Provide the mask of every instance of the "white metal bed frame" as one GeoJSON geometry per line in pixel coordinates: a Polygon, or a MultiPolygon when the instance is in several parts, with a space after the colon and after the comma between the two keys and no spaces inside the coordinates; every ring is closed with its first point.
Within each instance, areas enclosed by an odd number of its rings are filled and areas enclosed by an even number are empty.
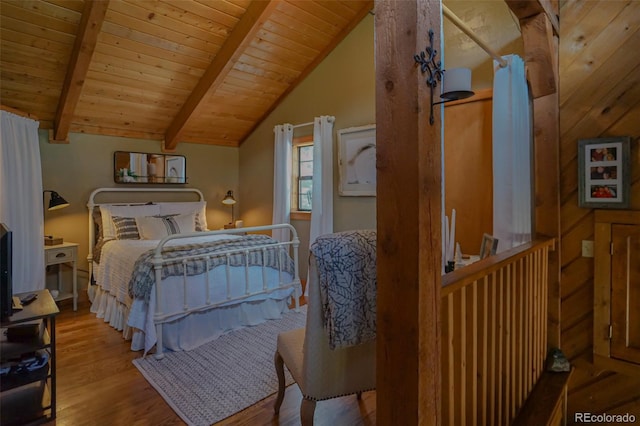
{"type": "MultiPolygon", "coordinates": [[[[299,240],[296,229],[288,223],[271,225],[170,235],[162,239],[155,248],[152,262],[155,274],[156,308],[154,315],[157,339],[155,358],[161,360],[164,356],[162,327],[164,323],[172,320],[176,314],[187,314],[206,311],[234,302],[241,302],[251,297],[289,288],[293,288],[293,297],[296,311],[299,311],[299,298],[301,294],[301,284],[299,276],[299,240]],[[213,257],[225,257],[226,281],[226,301],[211,303],[209,287],[206,285],[206,300],[204,304],[197,306],[189,306],[186,301],[187,290],[188,286],[186,268],[184,270],[182,285],[185,303],[182,310],[178,312],[161,312],[162,288],[162,268],[165,263],[186,262],[191,259],[207,258],[206,282],[209,282],[209,260],[213,257]],[[241,234],[255,232],[271,231],[277,229],[289,229],[291,234],[290,241],[255,246],[248,248],[228,250],[213,254],[202,254],[177,258],[166,259],[162,257],[163,248],[170,241],[193,237],[224,234],[241,234]],[[278,249],[284,247],[286,253],[291,246],[294,264],[294,276],[291,282],[283,282],[283,262],[278,254],[278,286],[274,288],[268,288],[266,277],[267,266],[265,266],[264,257],[268,249],[278,249]],[[245,291],[243,295],[234,297],[230,295],[231,290],[230,279],[231,272],[230,257],[238,254],[244,255],[245,291]],[[249,254],[256,251],[262,252],[262,290],[251,292],[249,288],[249,254]]],[[[93,271],[93,251],[95,244],[95,227],[93,219],[93,211],[95,207],[105,204],[140,205],[145,203],[135,202],[114,202],[96,203],[95,199],[98,194],[109,192],[130,193],[165,193],[169,192],[194,193],[198,195],[200,201],[205,201],[202,193],[199,189],[185,188],[98,188],[91,193],[87,206],[89,211],[89,252],[87,258],[89,265],[89,274],[91,278],[93,271]]],[[[91,282],[87,288],[91,289],[91,282]]]]}

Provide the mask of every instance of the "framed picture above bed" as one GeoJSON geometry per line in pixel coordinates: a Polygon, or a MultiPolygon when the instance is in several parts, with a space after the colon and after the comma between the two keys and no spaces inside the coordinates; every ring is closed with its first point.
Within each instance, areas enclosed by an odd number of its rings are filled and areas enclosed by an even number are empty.
{"type": "Polygon", "coordinates": [[[181,155],[120,151],[114,152],[114,182],[120,184],[183,184],[187,183],[186,168],[186,158],[181,155]]]}
{"type": "Polygon", "coordinates": [[[339,194],[343,196],[376,196],[376,125],[365,126],[342,129],[338,131],[338,139],[339,149],[338,153],[339,165],[339,194]]]}

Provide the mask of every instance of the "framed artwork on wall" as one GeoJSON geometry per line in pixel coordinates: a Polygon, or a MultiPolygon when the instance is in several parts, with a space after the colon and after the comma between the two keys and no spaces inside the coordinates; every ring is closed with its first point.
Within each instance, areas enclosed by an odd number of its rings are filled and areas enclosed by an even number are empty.
{"type": "Polygon", "coordinates": [[[338,153],[339,171],[339,194],[343,196],[376,196],[376,128],[374,124],[365,126],[342,129],[338,131],[338,141],[339,149],[338,153]]]}
{"type": "Polygon", "coordinates": [[[584,208],[625,209],[629,207],[630,187],[630,137],[613,137],[611,138],[600,138],[579,140],[578,147],[578,156],[579,206],[584,208]]]}

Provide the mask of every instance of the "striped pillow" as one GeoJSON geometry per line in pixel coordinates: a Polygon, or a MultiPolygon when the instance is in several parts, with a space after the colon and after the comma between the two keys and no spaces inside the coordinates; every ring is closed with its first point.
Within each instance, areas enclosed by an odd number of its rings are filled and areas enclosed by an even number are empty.
{"type": "Polygon", "coordinates": [[[181,233],[186,233],[195,232],[195,212],[188,214],[148,217],[141,217],[135,218],[141,238],[157,240],[169,235],[181,233]]]}
{"type": "Polygon", "coordinates": [[[139,233],[135,218],[131,217],[112,216],[112,221],[115,228],[116,234],[116,239],[120,240],[127,239],[140,239],[139,233]]]}

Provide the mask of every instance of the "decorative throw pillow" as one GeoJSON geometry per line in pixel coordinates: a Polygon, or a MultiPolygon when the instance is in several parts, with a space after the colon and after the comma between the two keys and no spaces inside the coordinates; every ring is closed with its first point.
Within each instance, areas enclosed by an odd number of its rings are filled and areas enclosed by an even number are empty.
{"type": "Polygon", "coordinates": [[[146,217],[139,217],[135,219],[137,224],[139,234],[142,239],[148,239],[157,240],[173,234],[195,232],[195,212],[188,214],[146,217]]]}
{"type": "Polygon", "coordinates": [[[151,216],[160,214],[160,209],[158,205],[116,205],[106,204],[100,206],[103,228],[103,236],[104,240],[116,239],[116,233],[112,218],[113,216],[130,217],[151,216]]]}
{"type": "Polygon", "coordinates": [[[115,227],[116,233],[116,239],[120,240],[127,239],[140,239],[140,237],[136,223],[136,219],[132,217],[128,217],[112,216],[112,220],[115,227]]]}
{"type": "Polygon", "coordinates": [[[194,212],[197,213],[195,220],[196,222],[196,231],[207,231],[206,205],[206,201],[199,201],[197,202],[163,202],[159,204],[160,208],[159,216],[163,216],[179,214],[185,214],[194,212]]]}

